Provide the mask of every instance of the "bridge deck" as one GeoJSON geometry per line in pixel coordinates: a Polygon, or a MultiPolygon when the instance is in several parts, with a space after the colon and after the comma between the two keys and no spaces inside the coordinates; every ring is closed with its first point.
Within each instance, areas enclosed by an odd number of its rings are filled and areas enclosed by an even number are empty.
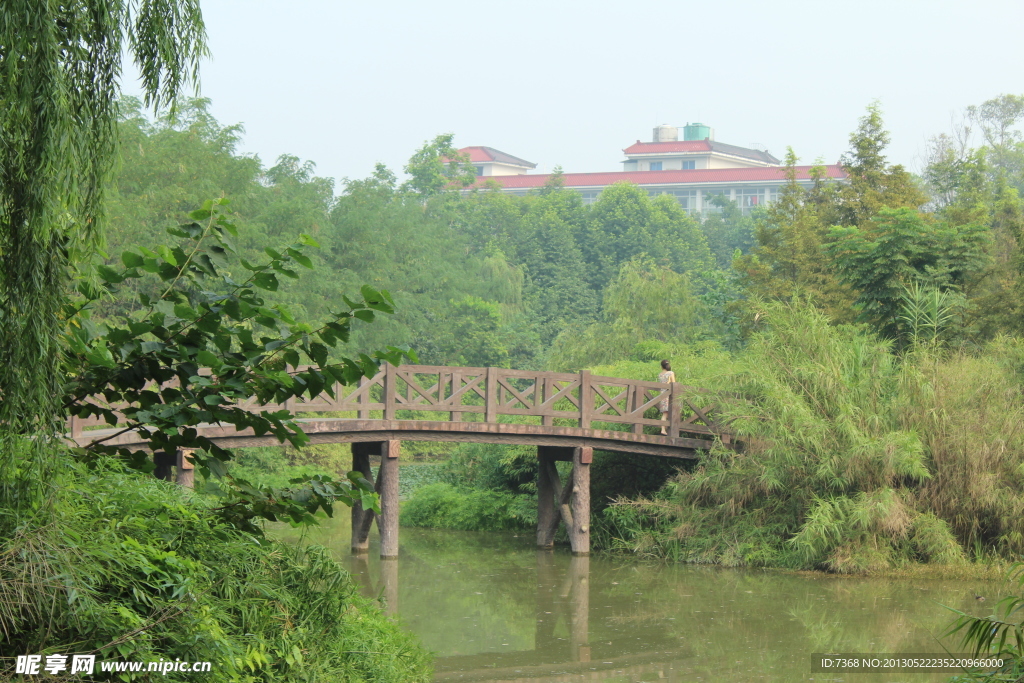
{"type": "MultiPolygon", "coordinates": [[[[508,444],[525,444],[541,446],[586,447],[607,451],[686,459],[698,458],[698,451],[708,449],[713,442],[706,439],[640,434],[622,431],[542,425],[411,420],[367,420],[344,418],[308,418],[297,420],[312,443],[347,443],[389,441],[430,441],[508,444]]],[[[271,435],[255,436],[251,430],[237,431],[231,426],[201,425],[198,432],[226,448],[279,445],[278,439],[271,435]]],[[[146,443],[136,432],[127,432],[105,442],[109,445],[145,448],[146,443]]],[[[116,433],[117,429],[83,431],[72,439],[79,445],[116,433]]]]}

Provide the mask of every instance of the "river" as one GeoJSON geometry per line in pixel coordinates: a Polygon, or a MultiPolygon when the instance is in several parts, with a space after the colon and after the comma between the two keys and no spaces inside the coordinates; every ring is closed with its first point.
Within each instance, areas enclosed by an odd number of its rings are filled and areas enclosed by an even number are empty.
{"type": "Polygon", "coordinates": [[[461,532],[402,528],[399,560],[378,560],[374,532],[369,556],[351,556],[346,513],[307,534],[307,540],[328,546],[356,578],[366,594],[386,601],[388,611],[435,653],[436,681],[788,681],[925,682],[949,680],[949,673],[812,673],[812,653],[944,653],[939,638],[953,616],[943,605],[982,615],[989,614],[998,598],[998,584],[977,581],[840,577],[819,574],[639,563],[627,557],[572,557],[568,550],[536,551],[532,534],[461,532]]]}

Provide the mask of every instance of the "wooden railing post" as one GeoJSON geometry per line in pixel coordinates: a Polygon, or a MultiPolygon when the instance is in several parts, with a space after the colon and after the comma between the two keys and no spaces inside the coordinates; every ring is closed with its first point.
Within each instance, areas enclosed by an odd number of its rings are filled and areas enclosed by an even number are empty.
{"type": "Polygon", "coordinates": [[[591,379],[589,370],[582,370],[580,373],[580,392],[579,396],[580,406],[580,427],[588,430],[591,426],[591,417],[593,409],[593,403],[591,395],[591,379]]]}
{"type": "MultiPolygon", "coordinates": [[[[454,368],[452,371],[447,373],[443,372],[438,372],[438,402],[441,403],[445,400],[444,392],[446,387],[450,387],[448,394],[449,401],[456,392],[461,381],[459,372],[454,368]]],[[[462,422],[462,411],[453,410],[449,412],[449,420],[452,422],[462,422]]],[[[457,404],[453,403],[453,408],[457,405],[461,405],[461,398],[457,404]]]]}
{"type": "Polygon", "coordinates": [[[485,422],[492,423],[496,423],[498,414],[498,379],[497,368],[489,367],[486,369],[485,406],[485,422]]]}
{"type": "Polygon", "coordinates": [[[383,380],[384,390],[384,412],[383,419],[388,420],[392,420],[396,419],[397,411],[397,403],[396,399],[397,387],[397,380],[396,367],[389,363],[386,363],[385,370],[385,375],[383,380]]]}
{"type": "MultiPolygon", "coordinates": [[[[632,403],[629,407],[629,412],[635,415],[640,406],[644,404],[647,393],[645,389],[638,385],[633,385],[630,392],[632,395],[632,403]]],[[[642,422],[643,414],[640,414],[633,426],[632,430],[634,434],[642,435],[644,426],[642,422]]]]}
{"type": "Polygon", "coordinates": [[[195,449],[178,449],[176,452],[177,463],[176,464],[176,483],[187,488],[194,488],[194,463],[188,460],[195,449]]]}
{"type": "Polygon", "coordinates": [[[679,437],[681,428],[680,383],[672,382],[670,386],[669,409],[669,421],[668,436],[675,438],[679,437]]]}
{"type": "MultiPolygon", "coordinates": [[[[535,380],[535,392],[538,407],[542,406],[553,394],[557,393],[557,389],[554,380],[541,375],[535,380]]],[[[541,407],[541,424],[544,426],[554,426],[554,419],[553,415],[543,413],[545,412],[541,407]]],[[[551,412],[556,408],[553,403],[549,409],[551,412]]]]}
{"type": "Polygon", "coordinates": [[[357,412],[357,419],[366,420],[370,419],[370,411],[364,406],[369,403],[369,396],[370,388],[363,389],[367,383],[367,379],[365,376],[361,376],[358,381],[357,389],[360,393],[358,399],[359,408],[357,412]]]}

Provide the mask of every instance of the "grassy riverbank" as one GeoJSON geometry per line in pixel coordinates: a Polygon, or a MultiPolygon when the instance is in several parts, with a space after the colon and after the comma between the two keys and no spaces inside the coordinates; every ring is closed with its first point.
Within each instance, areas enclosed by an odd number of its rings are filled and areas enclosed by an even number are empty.
{"type": "Polygon", "coordinates": [[[4,652],[12,654],[95,652],[98,660],[163,660],[210,661],[216,680],[261,681],[428,681],[430,656],[383,614],[375,602],[361,597],[348,575],[322,547],[298,547],[244,534],[214,520],[202,498],[178,486],[114,467],[88,471],[72,468],[63,475],[50,523],[24,525],[0,550],[0,622],[4,652]]]}

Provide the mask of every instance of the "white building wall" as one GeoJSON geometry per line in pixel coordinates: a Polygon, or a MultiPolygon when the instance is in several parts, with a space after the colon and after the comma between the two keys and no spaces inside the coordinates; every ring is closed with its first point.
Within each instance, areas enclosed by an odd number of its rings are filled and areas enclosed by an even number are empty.
{"type": "Polygon", "coordinates": [[[705,168],[759,168],[764,167],[764,164],[753,162],[731,157],[722,157],[712,154],[709,158],[710,165],[705,168]]]}
{"type": "Polygon", "coordinates": [[[527,173],[527,168],[494,162],[476,164],[483,167],[483,176],[498,176],[521,175],[527,173]]]}

